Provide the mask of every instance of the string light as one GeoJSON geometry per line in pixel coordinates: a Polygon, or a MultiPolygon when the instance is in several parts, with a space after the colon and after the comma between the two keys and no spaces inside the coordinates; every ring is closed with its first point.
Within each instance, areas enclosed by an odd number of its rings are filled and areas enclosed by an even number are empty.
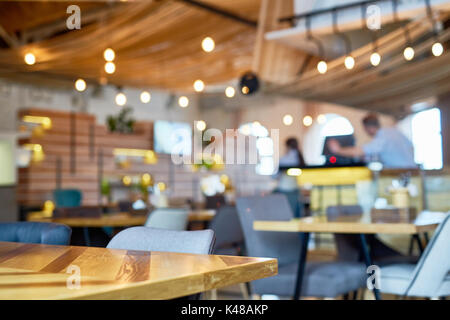
{"type": "Polygon", "coordinates": [[[86,82],[82,79],[80,78],[75,81],[75,89],[80,92],[84,91],[86,88],[86,82]]]}
{"type": "Polygon", "coordinates": [[[208,53],[213,51],[215,47],[215,43],[214,40],[210,37],[205,37],[202,41],[201,45],[203,50],[208,53]]]}
{"type": "Polygon", "coordinates": [[[319,124],[322,124],[326,122],[326,116],[322,114],[320,114],[319,116],[318,114],[317,121],[319,124]]]}
{"type": "Polygon", "coordinates": [[[435,42],[432,46],[432,51],[433,55],[437,57],[442,55],[444,51],[443,45],[439,42],[435,42]]]}
{"type": "Polygon", "coordinates": [[[184,108],[188,107],[189,103],[189,99],[185,96],[181,96],[180,98],[179,96],[178,102],[179,106],[183,108],[184,108]]]}
{"type": "Polygon", "coordinates": [[[26,53],[24,57],[24,60],[26,64],[30,65],[34,65],[36,61],[35,55],[32,53],[26,53]]]}
{"type": "Polygon", "coordinates": [[[284,125],[288,126],[292,125],[293,121],[293,117],[289,114],[287,114],[283,117],[283,121],[284,125]]]}
{"type": "Polygon", "coordinates": [[[202,92],[204,90],[205,86],[203,81],[201,80],[196,80],[193,85],[195,91],[198,92],[202,92]]]}
{"type": "Polygon", "coordinates": [[[312,125],[313,121],[312,117],[308,115],[303,118],[303,122],[304,126],[308,126],[307,127],[311,125],[312,125]]]}
{"type": "Polygon", "coordinates": [[[106,73],[111,74],[113,74],[115,71],[116,67],[114,63],[112,62],[106,62],[104,68],[106,73]]]}
{"type": "Polygon", "coordinates": [[[379,53],[377,52],[373,52],[375,53],[372,53],[370,57],[370,61],[373,66],[377,66],[379,65],[381,61],[381,57],[379,53]]]}
{"type": "Polygon", "coordinates": [[[124,93],[120,92],[116,94],[115,101],[118,106],[124,106],[126,104],[127,100],[126,95],[124,93]]]}
{"type": "Polygon", "coordinates": [[[345,59],[344,63],[346,68],[349,70],[353,69],[355,65],[355,59],[351,56],[347,56],[345,59]]]}
{"type": "Polygon", "coordinates": [[[115,58],[115,53],[113,49],[109,48],[105,49],[105,50],[103,54],[105,60],[109,62],[112,62],[115,58]]]}
{"type": "Polygon", "coordinates": [[[317,65],[317,69],[320,74],[325,74],[327,71],[327,64],[324,60],[320,61],[317,65]]]}
{"type": "Polygon", "coordinates": [[[201,120],[200,120],[196,122],[196,126],[197,130],[202,131],[204,131],[206,129],[206,125],[205,121],[201,120]]]}
{"type": "Polygon", "coordinates": [[[140,95],[140,99],[142,103],[149,103],[151,99],[151,94],[149,92],[145,91],[143,91],[140,95]]]}
{"type": "Polygon", "coordinates": [[[404,50],[403,54],[405,59],[408,61],[410,61],[414,58],[415,52],[413,48],[411,47],[406,47],[404,50]]]}
{"type": "Polygon", "coordinates": [[[229,98],[230,98],[234,97],[235,93],[235,89],[233,87],[229,86],[225,89],[225,95],[229,98]]]}

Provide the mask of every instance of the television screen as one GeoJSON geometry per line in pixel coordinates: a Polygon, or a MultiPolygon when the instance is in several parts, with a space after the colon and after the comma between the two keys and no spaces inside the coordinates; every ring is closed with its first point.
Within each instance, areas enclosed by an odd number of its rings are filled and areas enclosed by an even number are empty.
{"type": "Polygon", "coordinates": [[[192,129],[189,123],[176,122],[162,121],[156,121],[154,125],[154,150],[158,153],[172,154],[185,155],[190,155],[192,151],[192,129]]]}

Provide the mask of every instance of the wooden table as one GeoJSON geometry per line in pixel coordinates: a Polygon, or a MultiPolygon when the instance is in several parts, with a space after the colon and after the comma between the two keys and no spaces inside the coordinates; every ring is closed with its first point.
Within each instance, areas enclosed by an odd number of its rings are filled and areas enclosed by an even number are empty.
{"type": "MultiPolygon", "coordinates": [[[[300,256],[296,287],[294,295],[294,299],[298,299],[300,296],[307,254],[307,247],[309,240],[310,233],[320,232],[321,233],[344,233],[359,234],[361,247],[363,252],[365,262],[368,267],[372,264],[369,248],[364,234],[403,234],[418,235],[425,232],[434,230],[443,218],[441,214],[426,211],[420,214],[418,218],[414,220],[398,219],[394,218],[381,220],[374,220],[367,216],[341,217],[329,222],[326,216],[307,217],[285,221],[254,221],[253,228],[258,231],[295,232],[301,233],[302,243],[300,251],[300,256]]],[[[378,291],[374,289],[375,298],[379,299],[378,291]]]]}
{"type": "Polygon", "coordinates": [[[259,258],[155,252],[118,250],[102,248],[29,244],[9,242],[0,242],[0,299],[170,299],[194,294],[217,288],[277,275],[277,259],[259,258]],[[76,288],[77,283],[72,270],[80,270],[80,288],[76,288]]]}
{"type": "MultiPolygon", "coordinates": [[[[43,211],[38,211],[36,212],[30,212],[27,217],[27,221],[60,223],[65,224],[71,227],[93,227],[91,228],[100,227],[120,227],[139,226],[144,225],[149,215],[141,215],[125,212],[102,214],[102,217],[67,217],[55,218],[43,211]]],[[[213,219],[215,215],[215,210],[192,210],[189,214],[189,222],[204,221],[209,221],[213,219]]]]}

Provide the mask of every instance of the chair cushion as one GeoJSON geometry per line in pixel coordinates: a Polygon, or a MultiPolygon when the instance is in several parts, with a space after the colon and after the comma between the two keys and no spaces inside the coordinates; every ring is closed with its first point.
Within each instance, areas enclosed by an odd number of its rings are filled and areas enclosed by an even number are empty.
{"type": "MultiPolygon", "coordinates": [[[[302,291],[301,296],[328,297],[335,297],[358,289],[366,285],[366,276],[364,264],[343,262],[333,262],[329,263],[307,263],[303,280],[302,291]]],[[[251,282],[253,292],[259,294],[271,294],[283,296],[293,296],[295,289],[298,264],[291,264],[283,266],[279,266],[278,275],[273,277],[258,280],[251,282]]]]}

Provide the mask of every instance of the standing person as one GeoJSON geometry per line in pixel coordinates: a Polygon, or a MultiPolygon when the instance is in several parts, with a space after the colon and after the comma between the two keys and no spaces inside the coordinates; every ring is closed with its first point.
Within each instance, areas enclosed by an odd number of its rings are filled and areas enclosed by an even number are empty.
{"type": "Polygon", "coordinates": [[[361,158],[364,157],[370,160],[376,160],[382,163],[384,168],[418,168],[414,160],[414,149],[412,144],[406,136],[401,133],[397,128],[381,128],[377,115],[370,113],[362,120],[365,131],[368,135],[372,137],[372,141],[360,147],[341,147],[338,141],[333,139],[328,142],[328,146],[331,151],[337,155],[345,157],[361,158]]]}

